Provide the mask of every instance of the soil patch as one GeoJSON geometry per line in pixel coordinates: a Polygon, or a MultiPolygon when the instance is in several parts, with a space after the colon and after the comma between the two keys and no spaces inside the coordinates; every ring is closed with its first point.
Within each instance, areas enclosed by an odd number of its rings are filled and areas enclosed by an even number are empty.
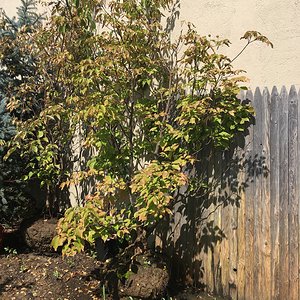
{"type": "MultiPolygon", "coordinates": [[[[96,255],[79,254],[74,257],[64,257],[52,251],[49,244],[55,232],[56,220],[39,220],[24,229],[8,232],[4,235],[2,254],[0,252],[0,300],[69,300],[93,300],[102,299],[104,283],[110,285],[103,273],[105,262],[101,262],[96,259],[96,255]]],[[[165,293],[169,278],[166,265],[158,258],[152,255],[142,255],[136,257],[135,264],[131,265],[131,272],[124,285],[120,285],[114,290],[118,290],[122,300],[135,299],[152,299],[193,300],[199,299],[204,300],[221,299],[202,293],[198,290],[188,289],[174,293],[170,297],[166,297],[165,293]]],[[[105,293],[105,300],[118,299],[105,293]]]]}
{"type": "Polygon", "coordinates": [[[85,255],[78,255],[72,258],[68,258],[64,259],[60,256],[45,256],[31,253],[15,255],[16,254],[0,255],[0,299],[14,299],[18,300],[29,299],[51,299],[55,300],[64,299],[80,299],[84,300],[93,299],[100,299],[97,293],[99,290],[99,281],[96,274],[97,266],[98,262],[94,259],[85,255]]]}
{"type": "MultiPolygon", "coordinates": [[[[39,254],[30,253],[14,254],[10,254],[0,255],[0,299],[3,300],[80,300],[95,300],[102,299],[102,289],[101,278],[99,278],[101,263],[93,258],[83,254],[77,255],[71,258],[63,258],[57,255],[48,256],[39,254]]],[[[190,289],[186,289],[177,294],[165,299],[180,300],[221,300],[222,298],[209,295],[198,290],[190,289]]],[[[141,287],[146,284],[148,278],[142,278],[141,287]]],[[[132,299],[127,296],[122,298],[124,300],[132,299]]],[[[113,299],[106,294],[106,300],[113,299]]]]}

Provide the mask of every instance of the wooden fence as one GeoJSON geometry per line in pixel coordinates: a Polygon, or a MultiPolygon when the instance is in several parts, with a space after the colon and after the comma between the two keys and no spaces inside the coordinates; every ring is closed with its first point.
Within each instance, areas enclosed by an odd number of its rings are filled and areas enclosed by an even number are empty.
{"type": "Polygon", "coordinates": [[[275,87],[272,91],[256,89],[254,94],[250,91],[241,95],[242,100],[249,99],[252,103],[256,112],[255,120],[244,137],[238,137],[234,150],[207,156],[207,162],[204,168],[207,178],[205,179],[210,189],[209,193],[182,199],[176,206],[175,212],[168,225],[168,231],[164,225],[157,239],[157,245],[168,251],[172,258],[172,278],[182,277],[191,284],[203,286],[207,291],[225,296],[231,299],[260,300],[276,299],[285,300],[300,299],[300,283],[299,279],[300,259],[299,255],[300,233],[299,209],[300,191],[300,96],[293,86],[288,93],[284,86],[279,92],[275,87]]]}

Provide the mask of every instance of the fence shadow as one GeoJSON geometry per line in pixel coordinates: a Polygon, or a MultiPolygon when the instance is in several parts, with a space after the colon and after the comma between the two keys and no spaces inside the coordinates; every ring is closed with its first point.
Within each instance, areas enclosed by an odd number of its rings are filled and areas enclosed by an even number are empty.
{"type": "MultiPolygon", "coordinates": [[[[215,248],[227,239],[226,228],[236,229],[236,220],[221,220],[220,216],[225,208],[237,211],[240,207],[242,195],[255,179],[262,176],[269,177],[269,171],[266,165],[266,157],[254,153],[251,149],[245,151],[252,141],[251,131],[247,130],[243,135],[238,135],[230,149],[222,152],[217,152],[210,149],[204,149],[200,156],[198,164],[193,169],[188,171],[194,180],[199,182],[199,189],[195,192],[189,193],[186,188],[181,191],[175,204],[174,214],[160,224],[157,230],[157,250],[164,252],[170,257],[171,286],[180,286],[180,283],[193,285],[199,288],[205,288],[207,268],[213,281],[213,291],[222,296],[222,285],[218,286],[222,276],[222,267],[219,261],[215,261],[215,248]],[[211,258],[204,263],[204,256],[211,258]]],[[[249,125],[249,129],[255,122],[254,118],[249,125]]],[[[232,272],[236,272],[235,266],[232,272]]]]}

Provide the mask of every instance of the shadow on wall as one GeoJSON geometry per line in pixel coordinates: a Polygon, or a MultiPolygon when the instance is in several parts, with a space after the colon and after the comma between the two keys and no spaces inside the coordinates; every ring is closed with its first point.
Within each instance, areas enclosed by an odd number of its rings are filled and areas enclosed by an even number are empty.
{"type": "MultiPolygon", "coordinates": [[[[209,149],[205,149],[200,155],[198,165],[188,172],[193,175],[193,179],[201,183],[199,189],[192,194],[182,190],[175,205],[174,214],[158,226],[156,241],[157,250],[165,252],[171,259],[171,286],[177,286],[181,283],[193,285],[200,288],[205,288],[209,280],[210,291],[220,295],[227,294],[220,283],[224,281],[222,278],[223,266],[227,264],[230,254],[228,249],[220,249],[222,242],[228,239],[227,233],[237,229],[238,213],[243,195],[248,187],[252,186],[256,178],[269,176],[269,171],[266,165],[266,157],[254,153],[252,145],[253,134],[251,130],[255,122],[254,117],[244,135],[237,136],[231,148],[225,151],[216,153],[209,149]]],[[[237,272],[237,267],[233,265],[233,272],[237,272]]]]}
{"type": "Polygon", "coordinates": [[[180,10],[181,4],[180,5],[181,0],[175,0],[172,6],[169,10],[169,15],[166,20],[166,22],[165,31],[169,34],[171,34],[172,33],[174,29],[176,24],[176,20],[179,19],[180,14],[180,10]]]}

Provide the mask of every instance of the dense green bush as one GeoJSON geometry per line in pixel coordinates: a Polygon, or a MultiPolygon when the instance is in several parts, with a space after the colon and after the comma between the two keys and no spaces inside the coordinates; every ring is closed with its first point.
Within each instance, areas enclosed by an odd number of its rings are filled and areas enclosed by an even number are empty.
{"type": "Polygon", "coordinates": [[[2,17],[0,31],[0,130],[0,223],[10,225],[16,225],[24,218],[30,216],[30,211],[34,205],[30,197],[28,184],[22,180],[26,173],[25,168],[27,164],[26,157],[20,157],[21,152],[17,151],[5,161],[4,159],[7,149],[4,143],[11,140],[16,135],[16,128],[13,122],[13,118],[16,117],[24,119],[25,117],[20,111],[16,111],[12,114],[8,111],[7,104],[7,100],[13,98],[15,89],[19,87],[27,78],[33,74],[35,69],[34,60],[30,54],[22,52],[17,41],[17,37],[21,32],[24,34],[40,24],[41,16],[36,13],[36,1],[30,0],[22,0],[22,4],[18,9],[18,14],[17,18],[10,18],[4,13],[2,17]]]}

